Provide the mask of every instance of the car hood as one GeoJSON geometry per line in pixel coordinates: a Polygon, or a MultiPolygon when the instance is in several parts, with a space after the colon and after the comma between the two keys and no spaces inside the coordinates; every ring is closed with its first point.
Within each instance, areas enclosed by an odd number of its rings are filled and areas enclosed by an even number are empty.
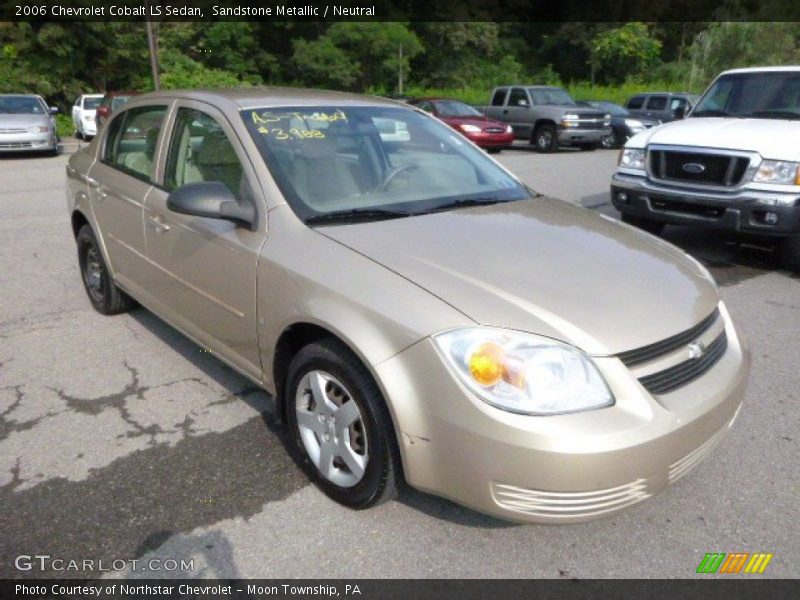
{"type": "Polygon", "coordinates": [[[450,125],[456,125],[468,124],[483,128],[490,126],[493,126],[501,128],[505,130],[506,125],[505,124],[486,117],[476,116],[471,116],[469,117],[441,117],[441,120],[450,125]]]}
{"type": "Polygon", "coordinates": [[[318,228],[319,232],[376,261],[448,303],[477,323],[526,331],[566,341],[594,355],[614,354],[653,343],[690,328],[712,312],[719,301],[716,287],[705,269],[677,248],[616,221],[561,201],[540,197],[527,200],[400,219],[318,228]]]}
{"type": "Polygon", "coordinates": [[[637,147],[646,144],[663,144],[707,147],[758,152],[763,158],[781,160],[798,160],[800,153],[796,140],[800,133],[800,121],[770,119],[720,118],[691,117],[683,120],[676,121],[642,134],[631,140],[632,144],[637,147]]]}
{"type": "Polygon", "coordinates": [[[50,125],[50,116],[43,114],[0,114],[0,128],[23,128],[40,125],[50,125]]]}

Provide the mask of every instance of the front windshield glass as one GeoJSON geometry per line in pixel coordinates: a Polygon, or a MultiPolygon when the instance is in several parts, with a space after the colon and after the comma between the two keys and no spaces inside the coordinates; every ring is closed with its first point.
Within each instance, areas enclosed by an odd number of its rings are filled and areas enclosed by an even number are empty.
{"type": "Polygon", "coordinates": [[[628,111],[620,106],[612,103],[596,102],[590,102],[589,104],[594,107],[604,111],[612,115],[619,116],[628,116],[628,111]]]}
{"type": "Polygon", "coordinates": [[[527,189],[456,132],[436,119],[405,108],[370,106],[309,106],[290,108],[267,108],[243,111],[243,118],[261,154],[284,195],[298,216],[308,222],[338,219],[345,222],[349,220],[406,216],[468,205],[518,200],[531,197],[527,189]]]}
{"type": "Polygon", "coordinates": [[[8,96],[4,97],[0,97],[0,114],[45,114],[48,112],[40,100],[34,97],[16,96],[8,96]]]}
{"type": "Polygon", "coordinates": [[[84,109],[89,110],[96,110],[100,104],[103,98],[101,97],[88,97],[84,99],[84,109]]]}
{"type": "Polygon", "coordinates": [[[561,89],[555,88],[550,89],[530,89],[530,93],[534,104],[547,105],[575,105],[574,101],[568,93],[561,89]]]}
{"type": "Polygon", "coordinates": [[[462,102],[454,101],[436,101],[435,104],[437,111],[442,117],[472,117],[476,116],[480,117],[484,116],[478,110],[462,102]]]}
{"type": "Polygon", "coordinates": [[[800,118],[800,72],[768,72],[737,73],[720,76],[697,104],[691,116],[697,117],[710,116],[752,117],[757,118],[794,119],[800,118]]]}

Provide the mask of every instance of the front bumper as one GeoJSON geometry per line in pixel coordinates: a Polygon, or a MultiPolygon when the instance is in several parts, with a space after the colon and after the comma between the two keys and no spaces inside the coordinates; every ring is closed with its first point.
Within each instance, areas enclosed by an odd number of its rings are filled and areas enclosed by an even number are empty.
{"type": "Polygon", "coordinates": [[[482,133],[465,133],[466,137],[481,148],[503,148],[510,147],[513,143],[515,137],[513,133],[500,133],[496,134],[490,133],[482,133]]]}
{"type": "Polygon", "coordinates": [[[599,144],[604,137],[612,134],[612,127],[608,127],[599,129],[587,129],[576,127],[567,127],[559,126],[557,129],[557,138],[559,145],[599,144]]]}
{"type": "Polygon", "coordinates": [[[23,152],[50,151],[56,148],[57,142],[54,133],[9,133],[7,134],[0,134],[0,153],[13,152],[23,152]]]}
{"type": "Polygon", "coordinates": [[[491,407],[473,395],[453,377],[430,339],[424,340],[376,367],[397,426],[406,479],[411,486],[445,497],[488,514],[517,522],[572,523],[609,515],[654,495],[694,467],[722,438],[732,424],[743,399],[749,367],[749,352],[740,342],[727,315],[724,322],[730,345],[718,363],[702,376],[671,393],[656,397],[650,395],[615,356],[594,359],[616,397],[615,405],[604,409],[547,417],[517,415],[491,407]]]}
{"type": "Polygon", "coordinates": [[[786,235],[800,232],[800,194],[743,189],[731,192],[706,192],[657,184],[642,176],[636,176],[618,172],[612,176],[611,189],[612,204],[622,213],[643,217],[666,223],[688,225],[702,225],[730,231],[763,235],[786,235]],[[773,222],[767,219],[767,213],[773,213],[778,218],[773,222]]]}

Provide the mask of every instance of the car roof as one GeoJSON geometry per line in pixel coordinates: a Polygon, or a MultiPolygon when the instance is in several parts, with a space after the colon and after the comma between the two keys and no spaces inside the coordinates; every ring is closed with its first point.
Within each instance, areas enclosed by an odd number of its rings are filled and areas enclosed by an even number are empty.
{"type": "Polygon", "coordinates": [[[790,72],[800,72],[800,66],[794,65],[787,65],[785,66],[774,66],[758,67],[738,68],[724,71],[721,75],[729,74],[744,73],[773,72],[779,72],[783,71],[790,72]]]}
{"type": "Polygon", "coordinates": [[[21,98],[25,97],[30,98],[42,98],[41,96],[37,94],[15,93],[7,93],[5,94],[0,94],[0,97],[16,97],[21,98]]]}
{"type": "Polygon", "coordinates": [[[390,99],[343,92],[284,87],[242,87],[244,88],[176,90],[153,92],[140,95],[133,101],[137,105],[148,101],[177,99],[195,100],[212,104],[226,103],[242,109],[258,108],[268,106],[313,106],[336,105],[359,106],[407,106],[404,103],[390,99]]]}

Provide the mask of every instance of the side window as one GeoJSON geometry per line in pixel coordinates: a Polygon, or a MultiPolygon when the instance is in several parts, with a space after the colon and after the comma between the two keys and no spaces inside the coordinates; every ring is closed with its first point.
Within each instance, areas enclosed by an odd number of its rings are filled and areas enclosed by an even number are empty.
{"type": "Polygon", "coordinates": [[[178,111],[168,153],[165,177],[165,185],[168,191],[190,183],[217,181],[225,184],[235,196],[239,198],[243,175],[243,168],[233,146],[218,122],[208,115],[197,110],[180,107],[178,111]]]}
{"type": "Polygon", "coordinates": [[[529,101],[527,95],[524,89],[520,88],[513,88],[510,93],[508,105],[516,107],[519,106],[529,106],[529,101]]]}
{"type": "Polygon", "coordinates": [[[673,111],[681,107],[685,107],[687,104],[687,99],[680,97],[672,97],[670,104],[670,110],[673,111]]]}
{"type": "Polygon", "coordinates": [[[641,109],[644,103],[644,96],[635,96],[630,98],[626,104],[626,108],[631,109],[641,109]]]}
{"type": "Polygon", "coordinates": [[[667,96],[660,95],[658,96],[654,95],[649,98],[646,108],[649,110],[654,110],[658,111],[665,110],[667,105],[667,96]]]}
{"type": "Polygon", "coordinates": [[[505,104],[505,100],[507,95],[507,89],[502,88],[495,91],[492,98],[491,105],[494,106],[502,106],[505,104]]]}
{"type": "Polygon", "coordinates": [[[150,180],[153,174],[153,161],[159,134],[166,112],[166,106],[150,106],[132,109],[121,114],[115,119],[110,128],[104,152],[104,161],[112,166],[142,179],[150,180]]]}
{"type": "Polygon", "coordinates": [[[422,110],[428,113],[434,113],[434,108],[433,104],[427,101],[422,101],[416,106],[422,110]]]}

